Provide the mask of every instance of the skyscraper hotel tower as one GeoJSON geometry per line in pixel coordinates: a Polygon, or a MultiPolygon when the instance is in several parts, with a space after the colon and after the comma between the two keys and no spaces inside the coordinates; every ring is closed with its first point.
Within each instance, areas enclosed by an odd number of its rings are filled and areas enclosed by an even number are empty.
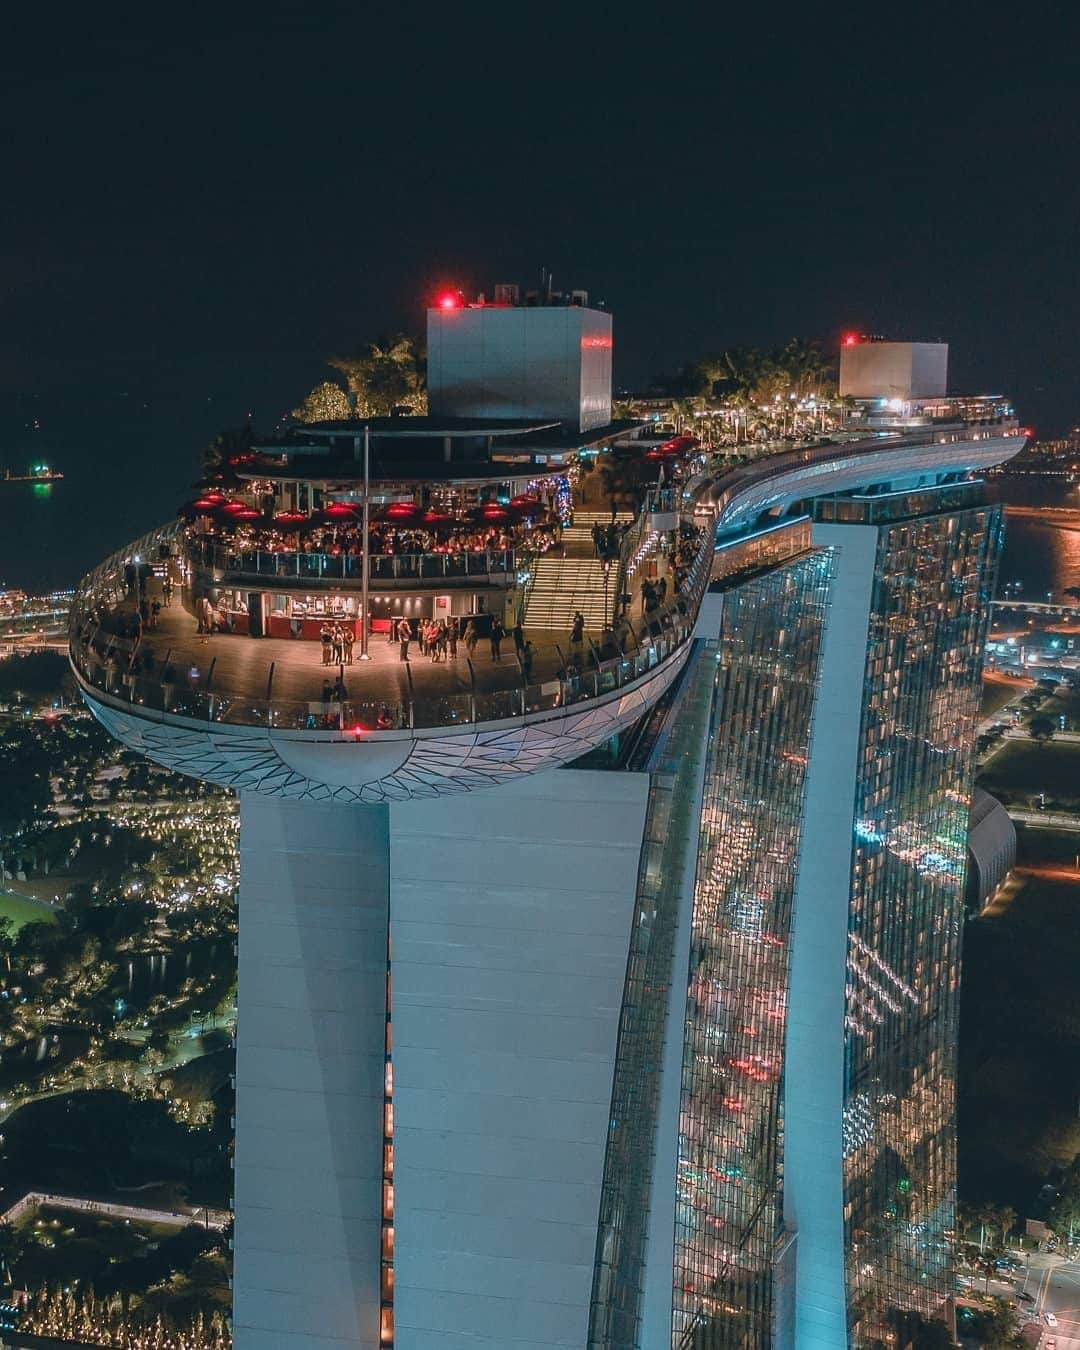
{"type": "MultiPolygon", "coordinates": [[[[430,313],[431,415],[305,426],[236,460],[177,520],[120,551],[84,579],[72,623],[71,660],[88,704],[110,732],[159,763],[237,790],[241,816],[233,1333],[238,1350],[821,1349],[902,1344],[919,1318],[950,1317],[955,1170],[955,1045],[966,835],[983,644],[1001,524],[977,477],[1023,445],[1007,404],[903,386],[906,370],[943,380],[942,362],[888,357],[888,390],[861,395],[846,431],[717,472],[686,438],[659,445],[642,424],[611,421],[611,317],[586,299],[499,290],[492,304],[449,298],[430,313]],[[678,464],[615,529],[589,507],[601,465],[639,454],[678,464]],[[138,606],[173,593],[156,626],[139,631],[138,606]]],[[[859,353],[858,380],[865,392],[876,354],[859,353]]]]}

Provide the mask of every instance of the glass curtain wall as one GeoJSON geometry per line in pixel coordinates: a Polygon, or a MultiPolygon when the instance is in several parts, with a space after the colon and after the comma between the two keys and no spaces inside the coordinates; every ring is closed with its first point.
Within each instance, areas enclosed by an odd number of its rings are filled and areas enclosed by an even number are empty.
{"type": "Polygon", "coordinates": [[[589,1350],[638,1350],[661,1074],[671,996],[675,942],[682,888],[696,827],[696,786],[709,725],[715,664],[711,647],[699,642],[688,667],[670,732],[653,766],[618,1044],[592,1300],[589,1350]]]}
{"type": "Polygon", "coordinates": [[[782,1223],[782,1076],[789,965],[788,948],[818,660],[832,573],[832,550],[820,550],[739,584],[725,593],[704,795],[693,916],[682,1084],[675,1245],[673,1347],[682,1350],[765,1350],[772,1345],[773,1301],[772,1268],[782,1223]]]}
{"type": "Polygon", "coordinates": [[[955,1197],[955,1063],[967,826],[984,645],[1001,531],[1000,509],[988,507],[914,519],[880,528],[872,597],[855,812],[846,1009],[846,1089],[843,1128],[849,1343],[860,1350],[894,1343],[907,1317],[943,1314],[954,1289],[952,1250],[955,1197]]]}

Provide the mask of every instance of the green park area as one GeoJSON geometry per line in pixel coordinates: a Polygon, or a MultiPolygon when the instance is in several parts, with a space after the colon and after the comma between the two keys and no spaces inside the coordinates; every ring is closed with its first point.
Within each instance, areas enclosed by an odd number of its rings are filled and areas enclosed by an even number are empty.
{"type": "Polygon", "coordinates": [[[1057,691],[1041,705],[1039,712],[1052,718],[1056,721],[1062,714],[1065,718],[1065,731],[1080,731],[1080,691],[1062,684],[1058,686],[1057,691]]]}
{"type": "Polygon", "coordinates": [[[16,933],[26,924],[46,922],[51,924],[56,922],[55,910],[33,899],[4,889],[0,889],[0,920],[5,919],[10,921],[12,934],[16,933]]]}
{"type": "Polygon", "coordinates": [[[1053,1169],[1069,1166],[1080,1147],[1080,1004],[1075,998],[1076,972],[1080,965],[1080,881],[1070,877],[1080,845],[1080,834],[1019,826],[1019,874],[984,916],[965,928],[959,1086],[960,1194],[968,1204],[990,1199],[1030,1216],[1034,1196],[1053,1169]]]}
{"type": "MultiPolygon", "coordinates": [[[[183,1226],[151,1223],[61,1207],[43,1206],[27,1212],[19,1222],[0,1231],[3,1258],[22,1285],[35,1291],[31,1322],[48,1321],[49,1314],[75,1320],[78,1331],[115,1332],[120,1310],[126,1305],[133,1326],[152,1326],[161,1318],[166,1326],[210,1326],[213,1318],[222,1324],[230,1309],[226,1233],[195,1222],[183,1226]]],[[[212,1335],[203,1344],[218,1344],[212,1335]]],[[[110,1334],[107,1344],[120,1344],[110,1334]]]]}

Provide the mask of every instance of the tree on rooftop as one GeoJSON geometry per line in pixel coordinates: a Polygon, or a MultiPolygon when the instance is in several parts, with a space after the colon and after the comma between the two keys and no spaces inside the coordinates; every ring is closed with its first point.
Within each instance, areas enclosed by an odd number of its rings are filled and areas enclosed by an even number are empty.
{"type": "Polygon", "coordinates": [[[684,431],[688,425],[692,425],[701,405],[701,401],[696,398],[675,399],[671,405],[671,412],[676,431],[680,433],[684,431]]]}
{"type": "Polygon", "coordinates": [[[348,419],[352,413],[348,397],[344,389],[335,381],[324,381],[311,390],[299,406],[293,409],[290,416],[295,422],[308,423],[348,419]]]}
{"type": "Polygon", "coordinates": [[[427,406],[426,388],[420,355],[411,339],[401,335],[365,344],[355,355],[334,356],[328,363],[345,377],[347,394],[354,401],[357,416],[388,416],[395,408],[404,407],[415,413],[424,413],[427,406]]]}

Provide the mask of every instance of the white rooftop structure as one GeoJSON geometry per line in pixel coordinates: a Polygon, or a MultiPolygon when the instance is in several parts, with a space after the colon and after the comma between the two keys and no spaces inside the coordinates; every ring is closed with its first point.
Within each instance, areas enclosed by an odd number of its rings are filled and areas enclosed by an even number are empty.
{"type": "Polygon", "coordinates": [[[871,341],[863,340],[853,334],[845,338],[841,346],[839,393],[856,398],[918,399],[942,397],[947,391],[948,343],[871,341]]]}
{"type": "MultiPolygon", "coordinates": [[[[427,314],[429,411],[438,417],[552,417],[581,432],[604,426],[611,422],[612,346],[612,317],[608,312],[588,307],[586,293],[574,291],[569,298],[537,296],[538,303],[480,302],[465,305],[455,295],[445,295],[427,314]]],[[[516,288],[501,288],[497,291],[514,293],[516,288]]]]}

